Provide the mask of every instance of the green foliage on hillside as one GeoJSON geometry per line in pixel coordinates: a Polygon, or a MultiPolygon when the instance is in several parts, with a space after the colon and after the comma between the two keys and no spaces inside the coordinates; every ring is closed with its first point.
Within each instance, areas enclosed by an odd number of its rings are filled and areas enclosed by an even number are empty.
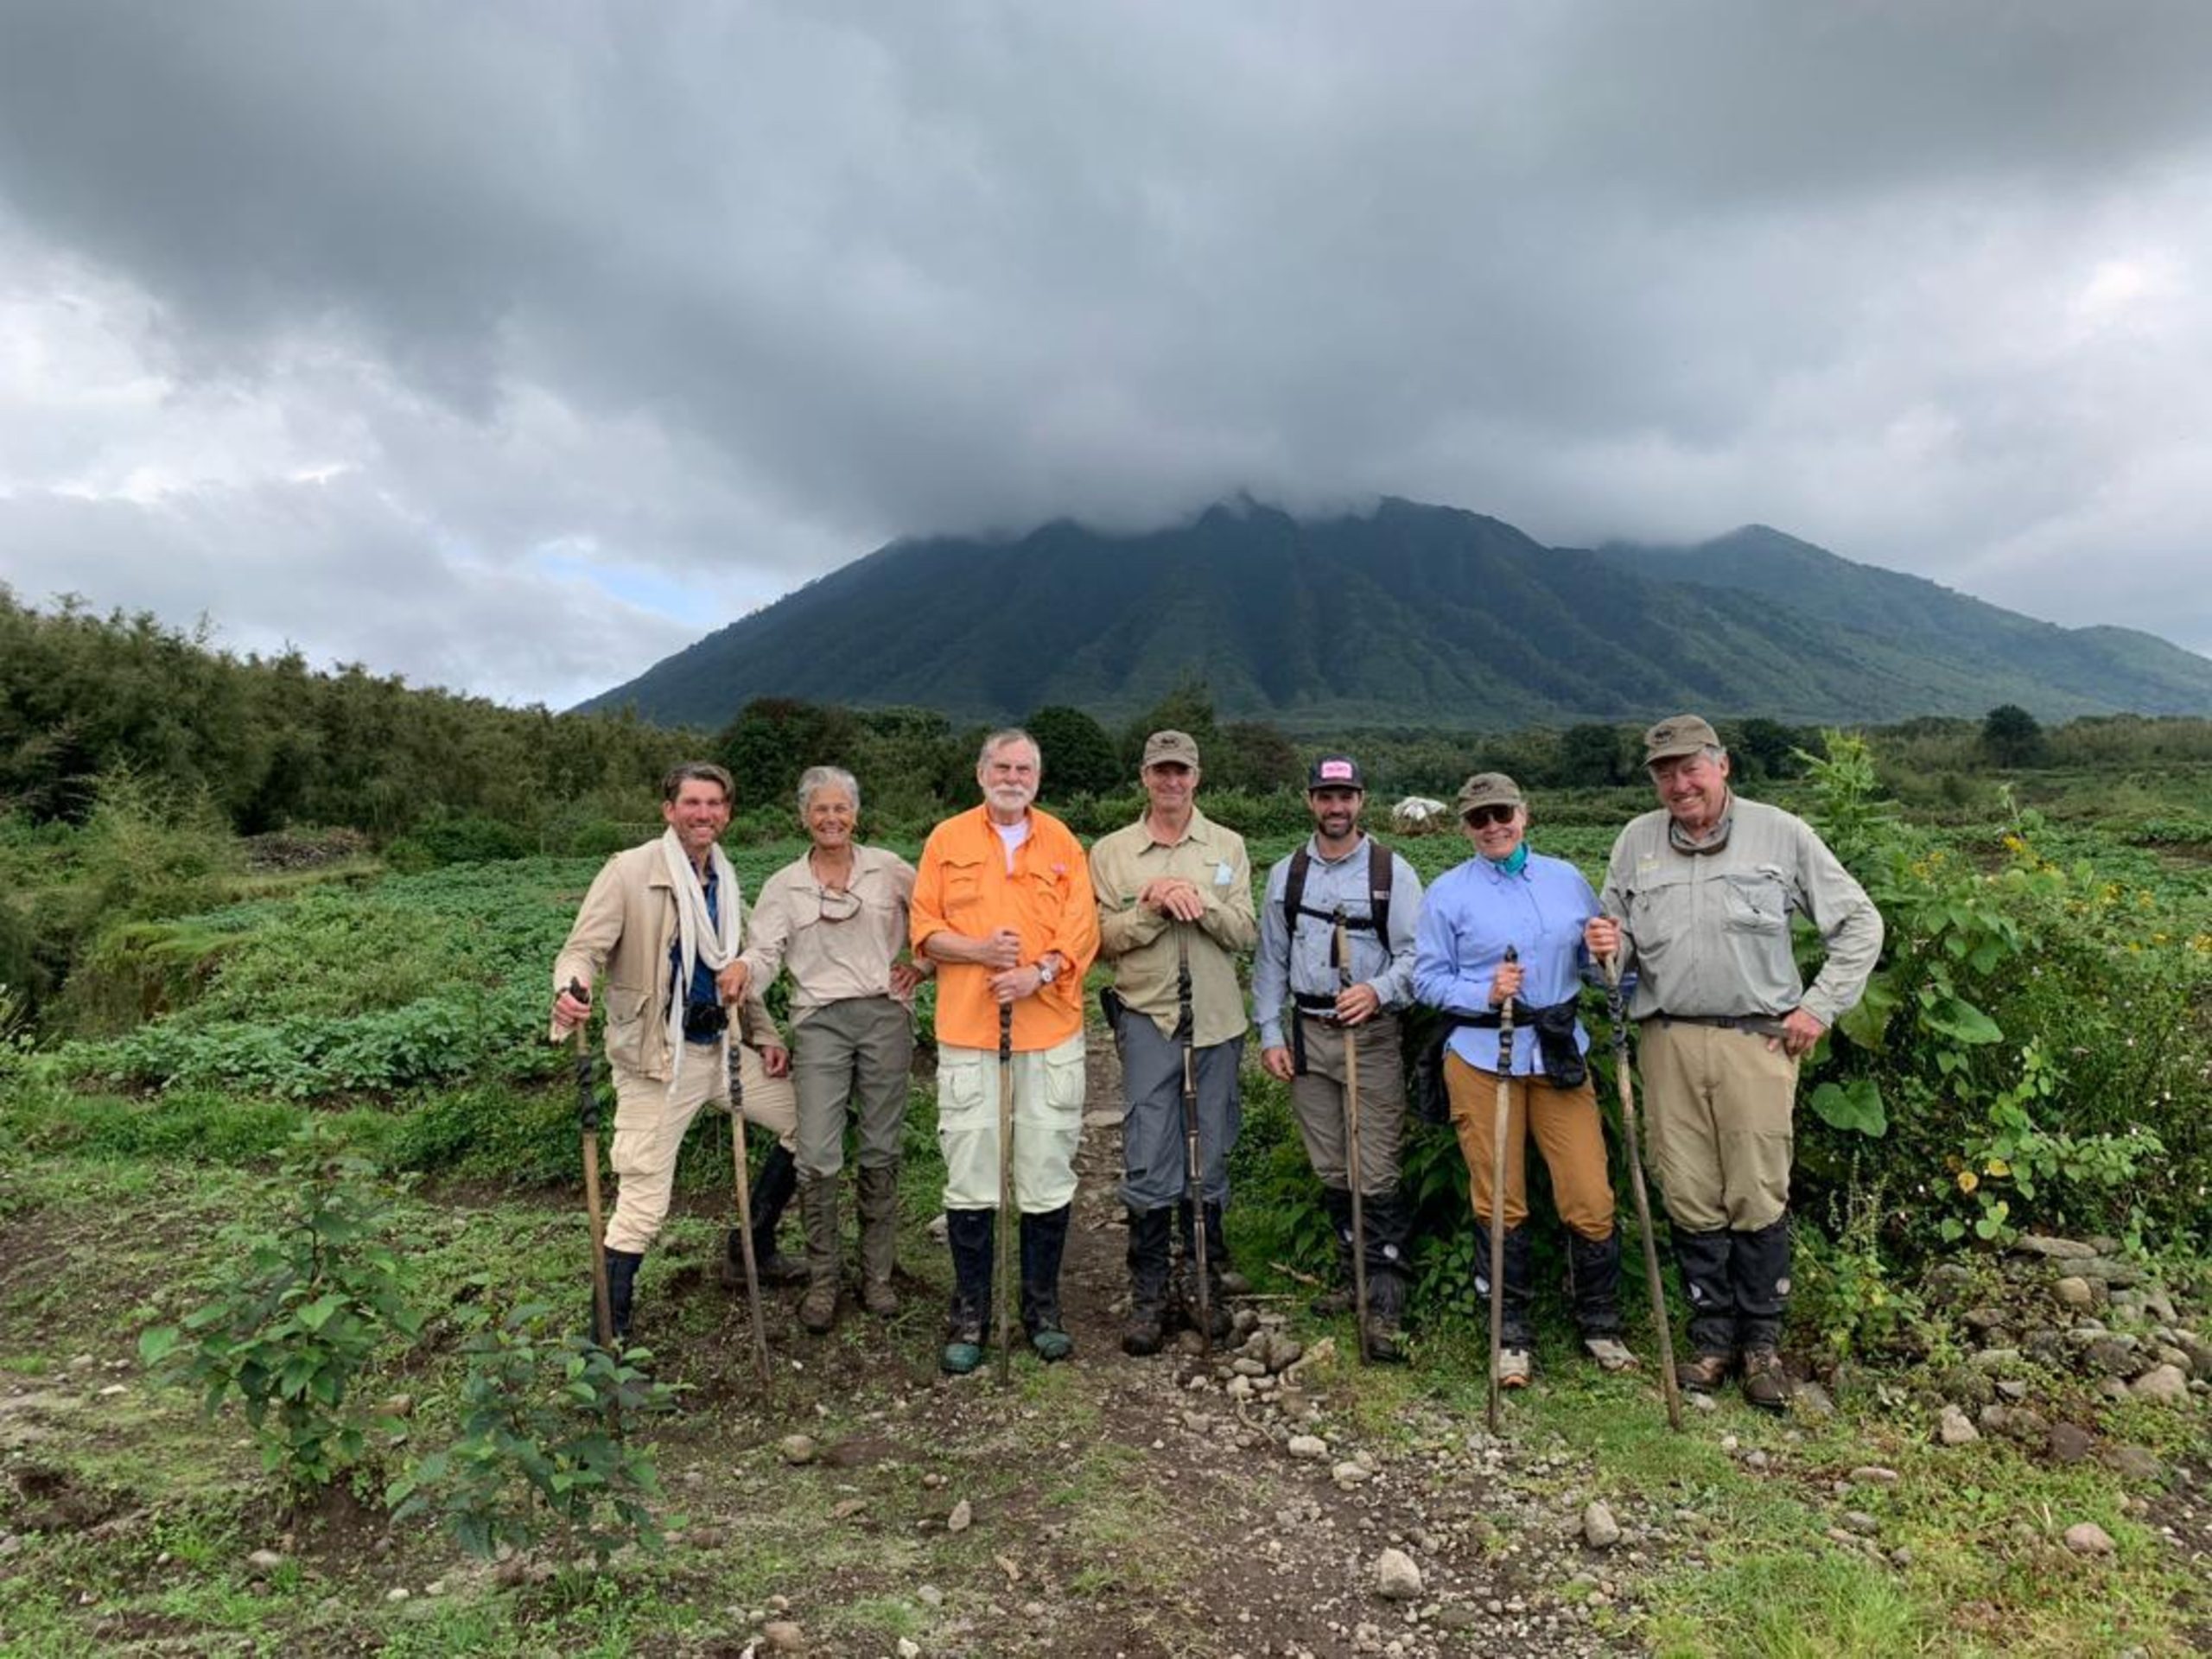
{"type": "Polygon", "coordinates": [[[2124,709],[2212,715],[2212,662],[2143,634],[2046,624],[1754,527],[1689,549],[1548,549],[1505,523],[1457,510],[1388,499],[1366,514],[1304,521],[1252,503],[1213,507],[1186,525],[1118,536],[1057,522],[1014,541],[938,538],[894,543],[691,645],[586,706],[636,708],[651,718],[719,724],[753,697],[933,707],[960,719],[996,723],[1045,705],[1074,706],[1115,722],[1160,702],[1195,673],[1208,679],[1222,715],[1317,733],[1381,722],[1425,728],[1646,721],[1681,707],[1801,722],[1895,720],[1929,711],[1975,715],[2007,700],[2048,719],[2124,709]]]}
{"type": "Polygon", "coordinates": [[[696,734],[652,728],[626,715],[558,715],[407,685],[353,664],[327,673],[310,671],[297,651],[270,658],[214,651],[204,635],[167,628],[149,615],[95,614],[68,604],[48,613],[24,606],[0,586],[0,810],[38,821],[81,822],[95,810],[102,779],[125,772],[204,801],[208,810],[244,836],[296,824],[350,825],[385,838],[446,817],[486,816],[536,832],[563,811],[598,802],[603,815],[701,744],[696,734]]]}

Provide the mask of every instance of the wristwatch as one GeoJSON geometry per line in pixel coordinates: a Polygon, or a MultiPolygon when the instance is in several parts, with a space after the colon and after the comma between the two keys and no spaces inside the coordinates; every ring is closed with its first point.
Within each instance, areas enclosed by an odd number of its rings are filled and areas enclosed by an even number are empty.
{"type": "Polygon", "coordinates": [[[1058,969],[1049,955],[1039,958],[1035,965],[1040,985],[1050,985],[1055,982],[1058,974],[1058,969]]]}

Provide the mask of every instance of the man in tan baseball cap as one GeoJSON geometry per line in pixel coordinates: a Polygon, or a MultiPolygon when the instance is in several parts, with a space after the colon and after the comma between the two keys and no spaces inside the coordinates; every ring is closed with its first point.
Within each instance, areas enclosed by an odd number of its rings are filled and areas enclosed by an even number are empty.
{"type": "Polygon", "coordinates": [[[1241,1117],[1239,1070],[1247,1022],[1235,958],[1258,939],[1248,853],[1241,836],[1209,820],[1195,802],[1201,775],[1198,745],[1185,732],[1165,728],[1148,736],[1140,769],[1147,806],[1136,821],[1099,838],[1089,856],[1103,958],[1115,966],[1115,985],[1104,1000],[1122,1064],[1125,1173],[1122,1192],[1128,1216],[1131,1307],[1122,1344],[1132,1356],[1158,1353],[1175,1325],[1198,1322],[1198,1227],[1205,1228],[1205,1306],[1217,1340],[1230,1329],[1223,1276],[1228,1261],[1222,1219],[1228,1194],[1228,1161],[1241,1117]],[[1203,1192],[1191,1192],[1182,1111],[1183,1052],[1190,1046],[1203,1192]],[[1184,1272],[1171,1294],[1171,1234],[1180,1234],[1184,1272]]]}
{"type": "Polygon", "coordinates": [[[1729,757],[1708,721],[1689,713],[1659,721],[1644,733],[1645,763],[1661,804],[1623,830],[1612,849],[1598,915],[1584,927],[1589,953],[1637,969],[1627,1014],[1637,1021],[1653,1167],[1663,1194],[1690,1302],[1690,1357],[1679,1369],[1682,1387],[1710,1392],[1742,1366],[1745,1398],[1761,1409],[1784,1410],[1793,1389],[1778,1350],[1791,1279],[1788,1206],[1796,1084],[1802,1058],[1862,994],[1883,943],[1883,921],[1865,893],[1808,825],[1784,810],[1733,795],[1729,757]],[[1810,987],[1802,983],[1793,955],[1791,917],[1806,917],[1821,933],[1826,959],[1810,987]]]}

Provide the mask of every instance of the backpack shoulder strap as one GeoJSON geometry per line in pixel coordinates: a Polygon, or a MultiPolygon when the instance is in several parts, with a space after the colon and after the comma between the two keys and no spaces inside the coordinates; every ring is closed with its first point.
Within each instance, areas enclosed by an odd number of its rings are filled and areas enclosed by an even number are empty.
{"type": "Polygon", "coordinates": [[[1282,899],[1282,906],[1287,933],[1294,943],[1302,903],[1312,861],[1310,849],[1301,845],[1291,856],[1282,899]]]}
{"type": "Polygon", "coordinates": [[[1391,850],[1370,836],[1370,912],[1376,938],[1387,953],[1389,949],[1389,912],[1395,861],[1391,850]]]}

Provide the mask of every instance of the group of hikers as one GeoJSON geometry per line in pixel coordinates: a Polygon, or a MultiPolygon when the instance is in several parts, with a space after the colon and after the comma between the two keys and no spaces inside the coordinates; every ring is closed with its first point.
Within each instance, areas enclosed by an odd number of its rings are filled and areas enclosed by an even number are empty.
{"type": "Polygon", "coordinates": [[[935,978],[938,1119],[953,1281],[942,1369],[965,1374],[983,1361],[997,1249],[1018,1253],[1020,1327],[1042,1360],[1071,1354],[1058,1294],[1085,1099],[1084,976],[1098,958],[1113,969],[1103,1004],[1122,1064],[1129,1308],[1121,1344],[1131,1355],[1157,1354],[1179,1327],[1227,1335],[1229,1158],[1241,1124],[1240,1063],[1255,1024],[1264,1071],[1288,1085],[1293,1112],[1335,1233],[1340,1285],[1317,1309],[1357,1312],[1363,1352],[1401,1359],[1414,1214],[1400,1180],[1407,1096],[1402,1024],[1417,1005],[1441,1016],[1443,1083],[1478,1223],[1503,1236],[1477,1286],[1494,1304],[1494,1386],[1524,1387],[1533,1377],[1532,1264],[1523,1155],[1533,1135],[1567,1232],[1570,1301],[1585,1351],[1607,1371],[1637,1367],[1622,1338],[1620,1230],[1577,997],[1601,976],[1624,990],[1637,1039],[1651,1155],[1689,1303],[1681,1387],[1710,1392],[1738,1375],[1752,1405],[1780,1411],[1791,1394],[1779,1346],[1790,1280],[1787,1204],[1799,1063],[1863,991],[1884,938],[1875,906],[1806,823],[1731,790],[1729,757],[1707,720],[1685,714],[1644,733],[1644,762],[1660,804],[1621,830],[1598,893],[1570,862],[1532,850],[1529,801],[1503,772],[1469,777],[1456,805],[1471,853],[1425,892],[1410,864],[1364,832],[1365,778],[1351,756],[1322,755],[1306,775],[1312,836],[1272,869],[1256,907],[1244,840],[1199,809],[1199,749],[1186,733],[1154,732],[1141,756],[1143,813],[1090,849],[1036,802],[1045,758],[1026,731],[993,732],[977,756],[980,804],[934,828],[916,866],[855,839],[861,785],[841,767],[811,767],[796,790],[808,851],[766,880],[748,918],[720,839],[731,817],[734,780],[717,765],[680,765],[664,783],[662,837],[612,857],[594,882],[554,967],[556,1035],[575,1032],[602,1004],[616,1107],[610,1160],[618,1185],[604,1250],[613,1333],[627,1338],[639,1268],[666,1215],[679,1145],[702,1105],[727,1100],[778,1137],[751,1185],[751,1230],[729,1235],[725,1272],[804,1287],[798,1317],[811,1332],[833,1328],[843,1277],[839,1192],[849,1118],[855,1124],[861,1305],[878,1317],[896,1313],[897,1182],[918,985],[935,978]],[[1820,971],[1805,985],[1793,952],[1791,916],[1808,918],[1823,942],[1820,971]],[[804,1223],[804,1261],[779,1252],[776,1226],[794,1195],[804,1223]],[[762,995],[786,974],[793,1039],[787,1051],[762,995]],[[1020,1216],[1016,1243],[998,1240],[1002,1192],[1020,1216]],[[1249,1013],[1236,958],[1254,955],[1249,1013]]]}

